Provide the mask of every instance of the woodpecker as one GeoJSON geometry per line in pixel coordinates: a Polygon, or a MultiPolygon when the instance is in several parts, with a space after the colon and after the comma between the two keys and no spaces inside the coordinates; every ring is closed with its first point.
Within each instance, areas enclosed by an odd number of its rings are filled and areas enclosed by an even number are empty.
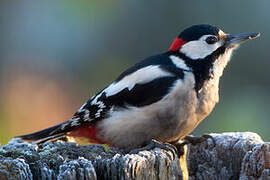
{"type": "Polygon", "coordinates": [[[95,95],[89,100],[75,113],[71,119],[59,124],[40,131],[25,135],[19,136],[22,139],[39,143],[56,139],[67,136],[87,138],[89,142],[96,143],[104,143],[113,146],[125,149],[132,149],[148,143],[153,139],[165,143],[171,143],[183,139],[195,129],[199,123],[209,115],[219,100],[219,81],[224,69],[231,57],[232,52],[242,43],[258,37],[260,33],[227,34],[215,26],[204,24],[192,26],[184,30],[173,42],[168,51],[154,56],[149,57],[129,68],[117,77],[116,80],[95,95]]]}

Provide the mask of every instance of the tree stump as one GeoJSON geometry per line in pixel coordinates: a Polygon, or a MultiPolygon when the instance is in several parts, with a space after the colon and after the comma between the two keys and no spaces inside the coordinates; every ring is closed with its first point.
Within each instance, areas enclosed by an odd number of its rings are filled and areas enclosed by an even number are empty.
{"type": "MultiPolygon", "coordinates": [[[[179,159],[170,152],[158,148],[148,151],[141,151],[137,154],[126,154],[123,150],[115,148],[110,148],[106,151],[104,147],[100,145],[79,146],[74,143],[59,142],[53,143],[45,143],[40,147],[33,143],[31,144],[16,138],[11,140],[8,144],[0,147],[0,180],[11,179],[33,180],[40,179],[44,180],[63,179],[87,179],[122,179],[136,179],[140,180],[147,179],[175,180],[182,179],[182,172],[180,166],[179,159]]],[[[210,139],[198,145],[188,145],[187,160],[189,175],[190,180],[238,179],[245,180],[253,179],[270,180],[270,142],[264,142],[257,134],[248,132],[242,133],[234,133],[210,134],[215,138],[215,143],[210,139]]]]}

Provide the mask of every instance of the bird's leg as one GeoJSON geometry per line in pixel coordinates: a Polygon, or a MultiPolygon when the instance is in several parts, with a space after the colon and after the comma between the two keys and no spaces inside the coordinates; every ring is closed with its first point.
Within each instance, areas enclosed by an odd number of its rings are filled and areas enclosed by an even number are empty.
{"type": "Polygon", "coordinates": [[[191,135],[187,135],[183,140],[184,140],[183,143],[185,144],[189,144],[196,145],[205,141],[208,139],[211,139],[213,141],[214,147],[216,143],[215,144],[215,140],[214,137],[208,134],[205,134],[199,137],[191,135]]]}
{"type": "Polygon", "coordinates": [[[172,144],[175,148],[176,146],[177,152],[179,157],[183,156],[185,153],[184,146],[187,144],[189,144],[184,141],[174,141],[176,142],[172,142],[172,144]]]}
{"type": "Polygon", "coordinates": [[[170,143],[176,147],[179,157],[183,155],[184,155],[185,151],[184,150],[184,146],[188,144],[196,145],[205,141],[210,138],[210,140],[211,138],[215,147],[215,140],[212,136],[208,134],[205,134],[199,137],[191,135],[187,135],[183,140],[178,140],[170,143]]]}
{"type": "Polygon", "coordinates": [[[174,145],[167,143],[163,143],[153,139],[150,142],[150,143],[143,147],[135,149],[130,151],[129,154],[136,154],[141,151],[148,150],[148,151],[153,149],[157,147],[158,148],[166,150],[172,152],[174,160],[175,158],[177,153],[177,149],[174,145]]]}

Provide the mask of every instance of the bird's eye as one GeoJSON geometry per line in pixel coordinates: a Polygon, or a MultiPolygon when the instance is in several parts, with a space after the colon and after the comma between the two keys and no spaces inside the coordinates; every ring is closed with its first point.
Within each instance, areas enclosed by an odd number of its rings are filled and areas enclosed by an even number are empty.
{"type": "Polygon", "coordinates": [[[207,37],[205,41],[209,44],[213,44],[217,42],[218,40],[219,39],[215,36],[210,36],[208,37],[207,37]]]}

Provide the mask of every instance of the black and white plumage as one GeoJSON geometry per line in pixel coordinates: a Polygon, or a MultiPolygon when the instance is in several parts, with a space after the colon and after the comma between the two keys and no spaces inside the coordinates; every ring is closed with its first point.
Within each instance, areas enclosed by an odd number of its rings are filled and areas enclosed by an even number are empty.
{"type": "Polygon", "coordinates": [[[34,133],[21,136],[23,139],[41,142],[67,135],[76,136],[82,136],[87,138],[91,141],[110,144],[119,147],[129,149],[146,143],[152,139],[159,140],[163,142],[170,142],[181,139],[191,132],[204,118],[208,116],[218,101],[218,90],[219,80],[226,65],[230,59],[231,53],[240,43],[258,36],[258,33],[231,35],[226,34],[216,27],[209,25],[195,25],[183,31],[174,42],[169,51],[155,56],[152,56],[136,64],[122,73],[113,83],[105,88],[94,96],[88,101],[74,114],[73,118],[65,122],[50,128],[34,133]]]}

